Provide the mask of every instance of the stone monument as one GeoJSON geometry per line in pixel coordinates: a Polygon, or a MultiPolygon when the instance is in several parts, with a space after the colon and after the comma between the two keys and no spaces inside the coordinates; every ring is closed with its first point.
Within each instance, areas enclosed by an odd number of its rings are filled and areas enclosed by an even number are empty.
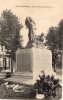
{"type": "Polygon", "coordinates": [[[38,76],[40,73],[40,71],[45,70],[49,72],[47,73],[52,73],[52,55],[51,51],[43,48],[42,50],[42,48],[38,48],[34,47],[33,42],[34,44],[34,30],[35,28],[32,26],[35,25],[35,24],[30,17],[27,17],[25,21],[25,24],[28,29],[29,33],[28,34],[29,40],[26,47],[23,49],[21,49],[17,50],[16,55],[16,71],[19,72],[28,72],[32,73],[33,80],[33,84],[35,82],[38,77],[38,76]]]}

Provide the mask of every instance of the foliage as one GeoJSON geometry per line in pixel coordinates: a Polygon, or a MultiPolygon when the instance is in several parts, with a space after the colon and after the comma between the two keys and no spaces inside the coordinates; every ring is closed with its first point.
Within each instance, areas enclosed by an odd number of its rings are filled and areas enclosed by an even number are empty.
{"type": "Polygon", "coordinates": [[[7,9],[1,13],[0,24],[0,40],[3,46],[4,44],[7,50],[11,50],[12,53],[11,53],[14,57],[14,54],[17,49],[17,48],[21,46],[20,41],[21,43],[20,38],[20,30],[22,29],[22,25],[21,25],[19,20],[17,16],[16,18],[16,14],[15,16],[11,11],[12,10],[7,10],[7,9]]]}
{"type": "Polygon", "coordinates": [[[51,51],[52,51],[58,48],[58,41],[57,28],[55,27],[50,27],[47,35],[46,36],[46,41],[47,39],[46,44],[50,47],[51,51]]]}
{"type": "MultiPolygon", "coordinates": [[[[57,68],[59,65],[61,68],[62,64],[62,58],[59,62],[58,57],[60,51],[61,53],[62,49],[62,44],[63,30],[63,18],[59,23],[57,27],[50,27],[47,35],[46,36],[46,45],[48,46],[48,50],[49,48],[52,52],[52,64],[54,67],[56,63],[57,68]]],[[[62,57],[62,52],[61,55],[62,57]]]]}
{"type": "Polygon", "coordinates": [[[63,19],[59,22],[58,29],[58,38],[59,36],[58,44],[61,51],[62,49],[62,44],[63,32],[63,19]]]}
{"type": "Polygon", "coordinates": [[[55,79],[53,75],[51,76],[47,75],[46,77],[44,73],[43,75],[39,75],[40,80],[39,78],[34,85],[35,89],[39,90],[38,91],[38,94],[43,94],[48,97],[49,96],[54,96],[52,97],[56,96],[56,89],[58,85],[59,81],[58,79],[55,79]]]}
{"type": "Polygon", "coordinates": [[[57,27],[50,27],[47,35],[46,36],[46,40],[47,40],[46,44],[49,46],[52,51],[55,50],[60,49],[58,50],[62,50],[62,43],[63,29],[63,18],[59,23],[57,27]]]}

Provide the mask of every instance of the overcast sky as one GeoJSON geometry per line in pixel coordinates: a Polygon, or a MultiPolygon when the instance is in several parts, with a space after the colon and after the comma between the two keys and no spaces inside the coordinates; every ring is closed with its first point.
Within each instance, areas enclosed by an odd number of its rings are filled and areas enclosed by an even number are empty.
{"type": "Polygon", "coordinates": [[[25,41],[27,41],[28,39],[27,39],[27,33],[28,33],[28,31],[25,26],[25,28],[24,22],[27,16],[30,16],[33,19],[36,24],[36,28],[38,29],[36,30],[36,34],[40,34],[41,33],[44,32],[44,34],[47,34],[47,31],[48,31],[49,27],[51,27],[51,26],[57,26],[60,20],[63,19],[63,0],[0,0],[0,14],[3,10],[5,10],[5,9],[11,9],[12,12],[21,19],[20,20],[22,24],[24,25],[24,27],[21,32],[23,34],[24,38],[25,41]],[[18,4],[19,6],[30,6],[30,7],[28,7],[26,8],[26,7],[16,7],[18,4]],[[41,6],[41,8],[39,7],[38,9],[37,7],[31,7],[31,6],[41,6]],[[49,6],[49,8],[46,7],[49,6]],[[45,8],[43,8],[45,6],[45,8]]]}

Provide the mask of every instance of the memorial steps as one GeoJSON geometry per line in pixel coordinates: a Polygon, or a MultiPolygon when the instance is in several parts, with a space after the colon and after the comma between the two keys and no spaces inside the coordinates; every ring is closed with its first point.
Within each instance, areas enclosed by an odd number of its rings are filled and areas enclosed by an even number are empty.
{"type": "Polygon", "coordinates": [[[25,78],[27,77],[28,78],[33,78],[33,73],[31,72],[17,72],[13,73],[13,76],[17,77],[21,77],[21,76],[25,78]]]}
{"type": "Polygon", "coordinates": [[[13,73],[12,77],[5,79],[7,81],[11,81],[23,84],[29,85],[33,85],[33,76],[31,72],[16,72],[14,73],[13,73]]]}

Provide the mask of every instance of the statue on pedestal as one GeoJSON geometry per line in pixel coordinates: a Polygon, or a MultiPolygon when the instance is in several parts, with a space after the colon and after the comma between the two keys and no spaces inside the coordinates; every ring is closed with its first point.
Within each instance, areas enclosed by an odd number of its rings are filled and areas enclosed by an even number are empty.
{"type": "Polygon", "coordinates": [[[26,27],[28,30],[28,36],[29,40],[26,46],[28,48],[33,47],[40,48],[44,48],[45,47],[43,43],[43,38],[44,34],[42,33],[39,40],[37,38],[39,37],[35,35],[35,29],[36,31],[35,25],[36,25],[34,21],[33,21],[31,17],[26,17],[25,23],[26,27]]]}
{"type": "Polygon", "coordinates": [[[28,29],[29,33],[28,31],[28,37],[29,39],[28,44],[31,43],[29,44],[33,43],[34,39],[35,39],[35,35],[34,31],[36,30],[35,26],[35,22],[30,18],[32,17],[26,17],[25,24],[28,29]]]}

